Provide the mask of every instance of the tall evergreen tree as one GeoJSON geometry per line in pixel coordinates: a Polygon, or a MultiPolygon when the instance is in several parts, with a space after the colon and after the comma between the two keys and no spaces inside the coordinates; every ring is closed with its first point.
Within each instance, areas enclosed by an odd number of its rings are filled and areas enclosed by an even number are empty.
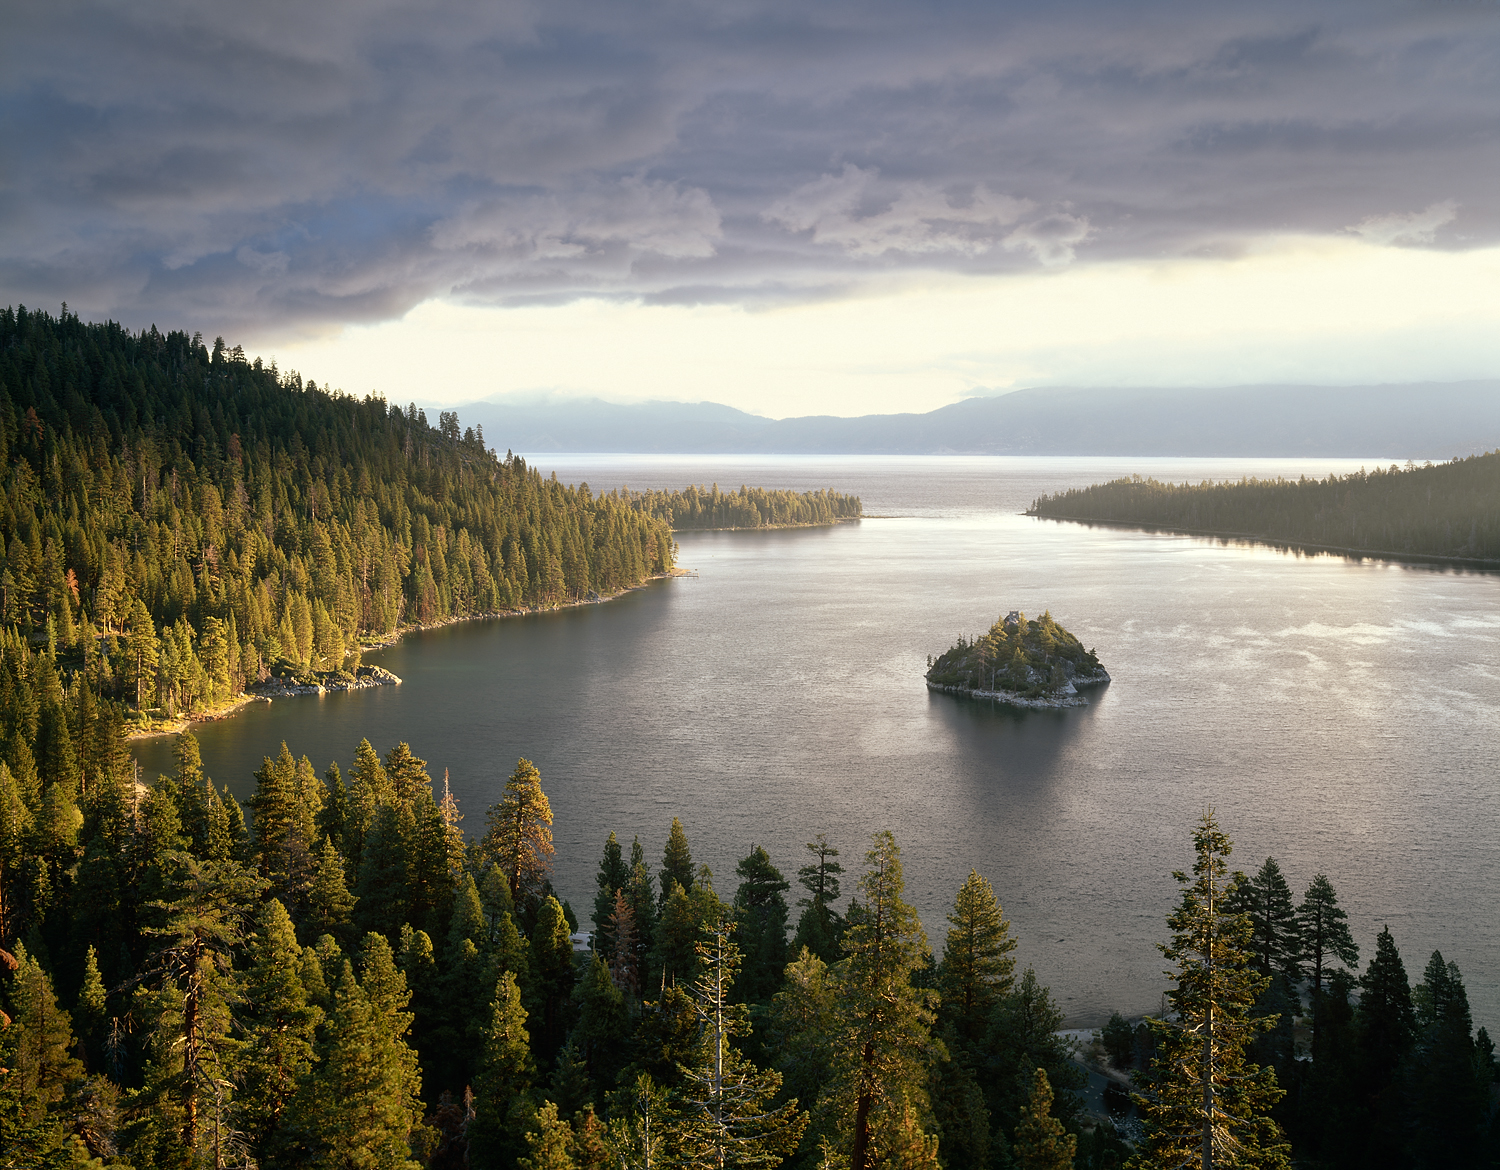
{"type": "Polygon", "coordinates": [[[1488,1069],[1481,1069],[1473,1033],[1470,1007],[1459,969],[1435,950],[1413,995],[1417,1029],[1408,1088],[1414,1132],[1411,1143],[1412,1165],[1422,1170],[1454,1166],[1480,1166],[1484,1161],[1483,1140],[1491,1112],[1488,1099],[1488,1069]]]}
{"type": "Polygon", "coordinates": [[[1301,978],[1302,943],[1299,918],[1291,891],[1275,859],[1269,856],[1258,872],[1249,879],[1237,873],[1226,898],[1230,912],[1247,914],[1251,927],[1252,945],[1256,968],[1265,976],[1281,974],[1293,979],[1301,978]]]}
{"type": "Polygon", "coordinates": [[[358,900],[348,891],[343,860],[329,837],[325,837],[318,859],[318,867],[308,894],[308,923],[313,937],[329,934],[348,942],[351,930],[351,914],[358,900]]]}
{"type": "Polygon", "coordinates": [[[280,1131],[299,1082],[313,1067],[315,1030],[323,1012],[309,1004],[301,976],[302,956],[290,917],[281,903],[274,898],[262,904],[248,948],[250,963],[244,982],[241,1020],[245,1035],[244,1047],[237,1056],[239,1092],[236,1102],[239,1129],[246,1133],[252,1150],[261,1166],[283,1164],[278,1157],[287,1141],[280,1131]]]}
{"type": "Polygon", "coordinates": [[[731,990],[741,956],[733,939],[734,923],[722,918],[709,926],[699,947],[701,975],[694,985],[691,998],[701,1026],[699,1051],[692,1067],[686,1070],[675,1126],[675,1147],[680,1165],[707,1170],[726,1170],[730,1167],[774,1167],[794,1152],[809,1121],[794,1099],[773,1105],[783,1078],[774,1070],[760,1071],[736,1049],[731,1038],[749,1033],[748,1011],[731,1003],[731,990]]]}
{"type": "Polygon", "coordinates": [[[175,1090],[181,1109],[180,1137],[183,1150],[196,1151],[203,1136],[198,1115],[204,1094],[215,1092],[224,1070],[223,1050],[228,1049],[227,1018],[215,1018],[215,1009],[232,995],[233,956],[245,937],[246,928],[265,883],[233,862],[200,862],[184,856],[172,897],[149,906],[159,917],[159,925],[144,928],[143,935],[154,946],[142,977],[163,981],[180,1000],[180,1008],[163,1017],[172,1033],[169,1049],[175,1050],[180,1061],[175,1090]]]}
{"type": "Polygon", "coordinates": [[[939,973],[939,988],[942,994],[941,1014],[961,1041],[971,1046],[979,1042],[1001,997],[1009,992],[1013,984],[1014,959],[1009,956],[1018,943],[1009,936],[1009,926],[989,882],[973,870],[956,896],[939,973]]]}
{"type": "Polygon", "coordinates": [[[736,992],[747,1002],[767,1002],[779,988],[787,958],[787,932],[788,910],[783,893],[791,888],[762,846],[753,846],[749,855],[738,864],[736,871],[741,880],[733,904],[737,934],[744,959],[744,969],[736,992]]]}
{"type": "Polygon", "coordinates": [[[508,971],[500,977],[489,1016],[476,1086],[476,1116],[470,1127],[470,1157],[473,1165],[501,1167],[512,1164],[523,1150],[523,1134],[533,1108],[531,1092],[535,1074],[525,1011],[515,976],[508,971]]]}
{"type": "Polygon", "coordinates": [[[884,1161],[900,1136],[908,1106],[924,1119],[930,1112],[926,1084],[931,1063],[947,1054],[930,1034],[937,994],[912,986],[912,974],[923,966],[931,952],[914,910],[902,900],[904,882],[899,850],[890,831],[875,833],[859,883],[863,901],[851,907],[844,942],[847,957],[835,969],[835,996],[840,1016],[833,1040],[833,1077],[822,1102],[836,1126],[840,1155],[849,1159],[850,1170],[868,1170],[884,1161]]]}
{"type": "Polygon", "coordinates": [[[839,850],[828,842],[825,834],[820,834],[805,846],[816,860],[798,869],[798,879],[810,895],[797,901],[803,908],[792,945],[794,951],[806,947],[826,962],[838,960],[839,940],[843,927],[842,918],[831,906],[840,896],[839,874],[843,873],[843,868],[838,862],[839,850]]]}
{"type": "Polygon", "coordinates": [[[1014,1154],[1017,1170],[1072,1170],[1074,1156],[1077,1149],[1077,1137],[1066,1132],[1061,1122],[1051,1116],[1053,1093],[1045,1069],[1039,1068],[1035,1070],[1031,1095],[1015,1135],[1014,1154]]]}
{"type": "Polygon", "coordinates": [[[1325,965],[1335,958],[1347,968],[1354,969],[1358,962],[1358,948],[1347,926],[1347,913],[1339,906],[1335,890],[1327,876],[1320,873],[1314,877],[1297,911],[1299,932],[1306,958],[1310,964],[1310,973],[1315,997],[1322,991],[1325,965]]]}
{"type": "Polygon", "coordinates": [[[1269,1111],[1282,1096],[1273,1070],[1249,1063],[1244,1052],[1255,1035],[1275,1022],[1251,1015],[1256,999],[1270,979],[1256,972],[1250,921],[1245,914],[1234,912],[1227,903],[1229,841],[1209,811],[1194,832],[1195,861],[1191,877],[1179,870],[1173,875],[1183,888],[1180,906],[1167,918],[1173,940],[1159,948],[1173,967],[1167,973],[1176,986],[1168,996],[1175,1016],[1150,1022],[1157,1037],[1157,1052],[1136,1101],[1145,1116],[1144,1166],[1171,1166],[1288,1168],[1288,1147],[1269,1111]]]}
{"type": "Polygon", "coordinates": [[[608,936],[609,922],[614,913],[616,895],[626,886],[630,879],[630,870],[624,861],[621,844],[612,830],[606,840],[596,880],[597,889],[592,918],[596,934],[595,947],[606,954],[612,950],[612,941],[608,936]]]}
{"type": "Polygon", "coordinates": [[[679,818],[674,817],[663,856],[662,867],[658,876],[661,888],[660,903],[664,908],[669,898],[673,881],[684,891],[692,890],[695,872],[688,840],[679,818]]]}
{"type": "Polygon", "coordinates": [[[508,780],[502,800],[490,808],[488,815],[488,830],[484,839],[484,849],[506,877],[513,900],[518,900],[524,887],[528,891],[538,887],[550,867],[554,851],[551,832],[552,816],[549,802],[542,789],[539,770],[529,760],[521,759],[508,780]]]}

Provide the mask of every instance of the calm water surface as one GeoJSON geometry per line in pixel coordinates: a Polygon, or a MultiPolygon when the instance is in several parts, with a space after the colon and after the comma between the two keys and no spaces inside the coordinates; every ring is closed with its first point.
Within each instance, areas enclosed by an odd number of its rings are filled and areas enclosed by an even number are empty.
{"type": "MultiPolygon", "coordinates": [[[[1157,950],[1176,891],[1169,872],[1189,864],[1191,824],[1213,804],[1247,870],[1274,854],[1299,895],[1317,871],[1331,875],[1367,959],[1380,926],[1389,923],[1414,981],[1435,947],[1462,968],[1478,1023],[1500,1024],[1500,841],[1494,753],[1500,722],[1500,575],[1293,555],[1259,546],[1038,521],[1017,515],[1038,493],[1135,472],[1173,479],[1346,471],[1358,461],[540,456],[537,465],[597,489],[711,483],[857,491],[873,519],[824,530],[679,535],[680,563],[698,576],[655,584],[606,605],[459,626],[413,636],[372,658],[404,677],[403,687],[253,706],[240,718],[198,729],[210,774],[247,795],[254,767],[284,739],[295,753],[347,766],[361,735],[382,750],[405,738],[439,779],[447,768],[473,831],[521,754],[540,766],[556,819],[556,886],[586,917],[604,835],[639,836],[655,866],[673,814],[682,817],[697,860],[712,866],[721,896],[733,895],[735,861],[760,843],[790,876],[814,832],[826,831],[856,869],[870,831],[893,828],[904,851],[909,894],[939,947],[951,898],[972,866],[995,883],[1020,949],[1075,1023],[1155,1008],[1164,985],[1157,950]],[[1021,713],[926,692],[924,660],[1011,608],[1051,612],[1099,653],[1115,680],[1082,711],[1021,713]]],[[[169,743],[139,744],[143,768],[169,769],[169,743]]]]}

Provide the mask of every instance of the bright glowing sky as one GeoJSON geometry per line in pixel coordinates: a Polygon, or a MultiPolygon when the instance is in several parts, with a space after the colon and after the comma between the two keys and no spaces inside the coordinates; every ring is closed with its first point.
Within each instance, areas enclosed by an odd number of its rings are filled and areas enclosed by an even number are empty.
{"type": "Polygon", "coordinates": [[[666,6],[567,0],[375,0],[354,21],[340,7],[286,2],[209,6],[189,0],[59,0],[11,6],[0,51],[0,303],[71,307],[87,318],[217,333],[325,383],[400,400],[459,402],[506,391],[716,400],[772,415],[930,408],[970,394],[1026,385],[1216,385],[1271,381],[1348,383],[1499,377],[1497,257],[1500,229],[1500,6],[1363,0],[1257,3],[957,0],[684,0],[666,6]]]}
{"type": "Polygon", "coordinates": [[[452,403],[503,393],[590,394],[621,401],[652,398],[717,401],[774,417],[812,413],[857,414],[931,409],[970,395],[1032,385],[1202,386],[1280,382],[1351,384],[1493,377],[1500,369],[1500,248],[1454,253],[1400,249],[1345,240],[1273,239],[1241,259],[1110,263],[1047,273],[990,276],[910,275],[849,297],[771,307],[648,305],[583,298],[565,305],[499,309],[429,301],[400,319],[272,347],[281,365],[314,372],[357,394],[379,389],[390,398],[452,403]]]}

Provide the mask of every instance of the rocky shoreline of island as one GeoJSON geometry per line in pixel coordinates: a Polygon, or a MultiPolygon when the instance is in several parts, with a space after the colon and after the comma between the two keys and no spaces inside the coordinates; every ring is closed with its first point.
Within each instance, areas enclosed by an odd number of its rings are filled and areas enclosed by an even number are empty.
{"type": "Polygon", "coordinates": [[[1112,681],[1108,673],[1101,668],[1097,675],[1068,679],[1056,693],[1048,695],[1026,696],[1016,691],[1001,689],[988,690],[927,681],[928,690],[970,698],[987,700],[1024,709],[1051,710],[1088,706],[1088,699],[1078,692],[1082,689],[1092,689],[1106,685],[1112,681]]]}

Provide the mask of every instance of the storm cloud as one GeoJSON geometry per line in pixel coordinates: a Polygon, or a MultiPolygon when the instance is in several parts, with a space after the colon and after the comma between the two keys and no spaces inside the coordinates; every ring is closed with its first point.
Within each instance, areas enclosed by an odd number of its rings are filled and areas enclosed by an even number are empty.
{"type": "Polygon", "coordinates": [[[24,1],[8,7],[0,84],[0,302],[71,307],[124,322],[260,333],[390,318],[433,296],[500,305],[603,296],[681,303],[821,298],[902,269],[989,273],[1159,257],[1235,255],[1256,238],[1279,233],[1339,234],[1397,247],[1465,249],[1500,240],[1500,7],[1476,4],[1071,4],[818,2],[500,3],[388,0],[357,4],[24,1]]]}

